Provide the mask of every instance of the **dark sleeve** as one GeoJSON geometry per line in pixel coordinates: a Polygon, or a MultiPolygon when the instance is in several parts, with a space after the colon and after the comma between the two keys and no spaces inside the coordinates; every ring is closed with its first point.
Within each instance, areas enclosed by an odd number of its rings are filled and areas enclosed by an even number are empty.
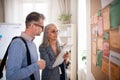
{"type": "Polygon", "coordinates": [[[54,63],[54,61],[51,61],[50,57],[47,52],[46,48],[44,46],[40,46],[39,49],[40,54],[40,58],[45,60],[46,62],[46,68],[53,69],[52,66],[54,63]]]}
{"type": "Polygon", "coordinates": [[[60,76],[60,80],[68,80],[66,72],[66,66],[65,61],[60,65],[59,65],[61,69],[62,74],[60,76]]]}
{"type": "Polygon", "coordinates": [[[66,68],[68,69],[68,67],[71,63],[69,60],[66,64],[66,68]]]}

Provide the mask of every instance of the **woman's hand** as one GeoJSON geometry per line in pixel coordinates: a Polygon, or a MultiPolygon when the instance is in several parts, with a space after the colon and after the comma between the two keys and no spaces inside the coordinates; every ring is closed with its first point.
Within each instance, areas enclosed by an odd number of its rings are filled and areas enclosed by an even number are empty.
{"type": "Polygon", "coordinates": [[[67,64],[68,62],[70,57],[68,52],[67,51],[63,57],[65,60],[67,64]]]}
{"type": "Polygon", "coordinates": [[[64,47],[67,43],[64,43],[63,46],[64,47]]]}

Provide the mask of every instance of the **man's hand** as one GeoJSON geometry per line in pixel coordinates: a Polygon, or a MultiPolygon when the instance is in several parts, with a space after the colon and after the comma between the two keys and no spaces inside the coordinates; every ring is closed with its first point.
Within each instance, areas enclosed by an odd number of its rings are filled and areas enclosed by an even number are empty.
{"type": "Polygon", "coordinates": [[[40,69],[45,69],[46,65],[46,64],[45,60],[41,59],[42,60],[38,61],[38,63],[40,67],[40,69]]]}

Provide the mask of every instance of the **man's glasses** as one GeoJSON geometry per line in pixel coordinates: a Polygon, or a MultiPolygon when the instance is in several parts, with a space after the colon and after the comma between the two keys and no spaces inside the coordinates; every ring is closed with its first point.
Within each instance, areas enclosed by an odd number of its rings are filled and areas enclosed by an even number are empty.
{"type": "Polygon", "coordinates": [[[42,26],[36,23],[33,24],[35,25],[42,28],[43,31],[44,27],[45,26],[42,26]]]}

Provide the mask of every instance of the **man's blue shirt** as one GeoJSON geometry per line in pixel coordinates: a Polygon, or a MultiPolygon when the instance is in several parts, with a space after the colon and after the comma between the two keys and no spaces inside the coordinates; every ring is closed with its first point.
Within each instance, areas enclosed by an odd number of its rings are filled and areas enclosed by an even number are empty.
{"type": "Polygon", "coordinates": [[[25,43],[19,38],[16,39],[12,41],[12,45],[11,43],[8,53],[8,57],[6,69],[6,76],[7,80],[30,80],[30,75],[33,74],[34,74],[35,78],[35,80],[40,80],[40,73],[39,71],[40,67],[37,62],[38,62],[38,56],[36,47],[32,40],[32,38],[24,33],[21,34],[21,35],[26,41],[30,52],[31,58],[31,62],[32,64],[28,66],[27,63],[27,56],[25,43]]]}

